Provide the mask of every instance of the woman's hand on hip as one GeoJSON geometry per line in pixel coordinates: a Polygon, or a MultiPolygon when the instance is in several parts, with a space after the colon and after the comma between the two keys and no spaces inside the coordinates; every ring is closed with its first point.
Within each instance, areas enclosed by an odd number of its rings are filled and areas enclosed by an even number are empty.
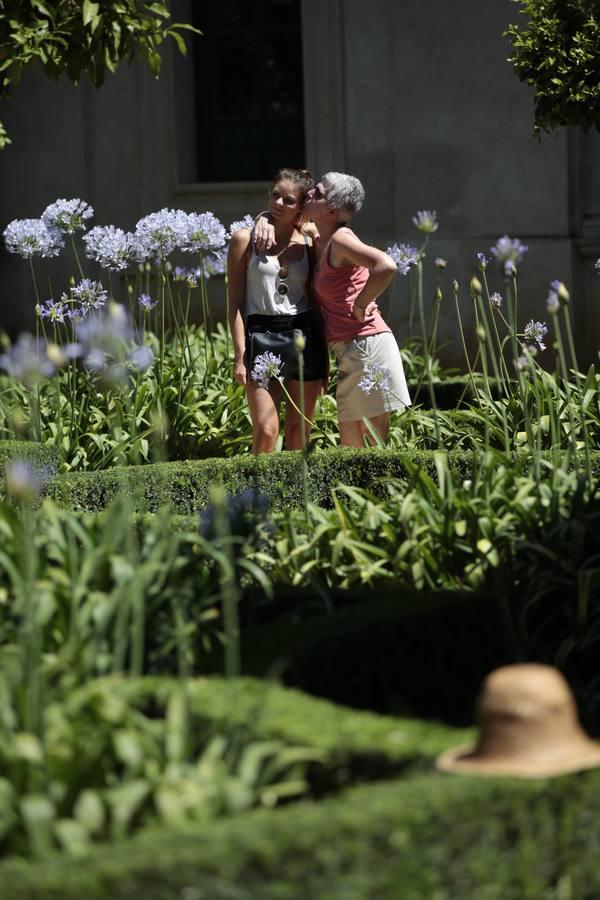
{"type": "Polygon", "coordinates": [[[366,308],[359,306],[355,303],[353,307],[352,313],[355,319],[360,322],[371,322],[375,316],[375,310],[377,309],[377,305],[375,301],[371,301],[366,308]]]}

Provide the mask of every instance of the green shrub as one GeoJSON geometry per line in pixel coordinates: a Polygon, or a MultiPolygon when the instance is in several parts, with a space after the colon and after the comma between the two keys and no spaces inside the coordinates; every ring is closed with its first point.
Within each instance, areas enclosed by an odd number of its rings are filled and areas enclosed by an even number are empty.
{"type": "Polygon", "coordinates": [[[43,855],[57,846],[76,856],[96,842],[125,837],[151,821],[171,825],[206,821],[261,805],[272,806],[308,795],[317,796],[335,790],[357,778],[372,779],[431,762],[432,755],[458,737],[446,729],[339,710],[270,684],[241,681],[106,678],[89,681],[83,688],[71,688],[67,682],[46,691],[46,701],[36,731],[23,726],[18,711],[7,706],[8,678],[0,679],[4,707],[0,724],[0,823],[0,854],[43,855]]]}
{"type": "Polygon", "coordinates": [[[0,899],[5,900],[170,900],[306,900],[313,897],[334,900],[462,900],[470,897],[479,900],[590,900],[600,895],[596,814],[600,796],[600,775],[592,772],[551,781],[452,777],[432,774],[401,781],[355,787],[341,796],[314,803],[305,802],[274,811],[258,810],[203,827],[172,830],[150,830],[129,841],[98,849],[77,865],[56,855],[37,865],[12,860],[0,866],[0,899]]]}
{"type": "Polygon", "coordinates": [[[507,32],[513,46],[513,54],[510,60],[519,79],[533,87],[535,92],[535,131],[552,131],[562,126],[581,126],[585,131],[592,127],[600,131],[600,15],[597,4],[588,0],[515,0],[519,5],[519,11],[529,19],[522,25],[510,25],[507,32]]]}
{"type": "Polygon", "coordinates": [[[3,470],[7,462],[14,460],[24,460],[29,462],[37,467],[47,467],[55,470],[58,463],[58,453],[53,447],[30,441],[8,440],[0,440],[0,468],[3,470]]]}
{"type": "MultiPolygon", "coordinates": [[[[78,510],[100,510],[123,490],[131,496],[138,512],[153,512],[168,502],[179,515],[192,515],[208,505],[212,488],[220,483],[231,496],[249,489],[268,496],[272,509],[283,509],[302,504],[302,469],[300,452],[285,452],[259,456],[242,455],[232,459],[215,459],[112,468],[105,471],[89,473],[69,473],[59,476],[48,489],[48,495],[67,508],[78,510]]],[[[434,477],[436,473],[435,453],[430,451],[332,448],[310,453],[308,457],[309,497],[311,501],[327,508],[331,506],[330,489],[340,485],[367,487],[381,497],[387,496],[386,483],[390,479],[409,480],[407,461],[434,477]]],[[[475,464],[481,459],[481,452],[453,450],[447,453],[448,464],[457,481],[470,478],[475,464]]],[[[522,473],[531,468],[530,454],[511,454],[508,460],[522,473]]],[[[592,455],[594,474],[600,474],[600,451],[592,455]]],[[[499,454],[498,460],[507,459],[499,454]]]]}

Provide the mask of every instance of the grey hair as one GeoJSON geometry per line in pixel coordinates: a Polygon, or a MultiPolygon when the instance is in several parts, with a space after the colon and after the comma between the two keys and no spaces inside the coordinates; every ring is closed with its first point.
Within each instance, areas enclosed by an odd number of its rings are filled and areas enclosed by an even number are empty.
{"type": "Polygon", "coordinates": [[[338,212],[339,219],[343,222],[349,222],[362,207],[365,196],[365,191],[359,179],[351,175],[337,172],[330,172],[322,176],[321,180],[327,189],[326,203],[329,208],[338,212]]]}

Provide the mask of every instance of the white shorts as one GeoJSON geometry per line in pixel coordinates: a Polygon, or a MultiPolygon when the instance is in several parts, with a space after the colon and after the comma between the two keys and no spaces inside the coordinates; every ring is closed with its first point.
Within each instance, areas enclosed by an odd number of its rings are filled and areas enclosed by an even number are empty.
{"type": "Polygon", "coordinates": [[[338,421],[360,421],[364,416],[369,419],[397,409],[403,409],[411,404],[404,373],[400,352],[393,334],[388,331],[356,338],[348,342],[331,342],[329,345],[336,354],[339,367],[338,382],[336,394],[338,421]],[[381,384],[377,384],[368,391],[359,386],[365,375],[365,366],[372,365],[380,369],[383,375],[381,384]]]}

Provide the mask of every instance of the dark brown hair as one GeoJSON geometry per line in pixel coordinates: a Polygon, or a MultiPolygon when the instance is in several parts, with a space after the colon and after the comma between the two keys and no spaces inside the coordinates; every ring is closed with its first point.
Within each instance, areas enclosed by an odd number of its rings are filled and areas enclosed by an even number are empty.
{"type": "Polygon", "coordinates": [[[276,174],[273,180],[272,186],[283,180],[287,180],[298,186],[303,190],[302,203],[304,200],[307,192],[313,188],[316,183],[314,177],[310,171],[304,169],[282,168],[276,174]]]}

